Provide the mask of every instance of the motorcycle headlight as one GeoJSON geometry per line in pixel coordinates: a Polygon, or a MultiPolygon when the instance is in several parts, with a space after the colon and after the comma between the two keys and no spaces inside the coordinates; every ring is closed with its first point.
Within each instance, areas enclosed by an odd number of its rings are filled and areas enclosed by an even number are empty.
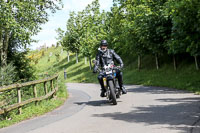
{"type": "Polygon", "coordinates": [[[108,68],[106,68],[106,72],[109,72],[111,70],[108,68]]]}

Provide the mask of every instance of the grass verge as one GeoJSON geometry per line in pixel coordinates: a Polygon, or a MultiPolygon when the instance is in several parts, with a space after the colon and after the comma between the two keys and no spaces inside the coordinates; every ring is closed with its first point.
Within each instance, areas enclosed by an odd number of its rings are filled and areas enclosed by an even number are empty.
{"type": "MultiPolygon", "coordinates": [[[[22,114],[18,115],[17,109],[10,112],[5,116],[0,116],[0,128],[6,127],[14,124],[24,120],[29,119],[34,117],[39,116],[51,111],[60,106],[64,103],[68,95],[66,89],[65,81],[63,77],[63,76],[60,75],[58,79],[58,85],[59,89],[57,93],[55,98],[45,100],[41,101],[36,107],[35,103],[31,103],[22,107],[22,114]]],[[[56,73],[62,73],[58,70],[56,70],[51,66],[58,64],[58,66],[63,64],[62,63],[56,59],[55,54],[60,52],[61,48],[57,48],[53,47],[55,48],[51,48],[47,51],[45,51],[45,55],[41,58],[39,60],[37,64],[33,64],[36,69],[36,75],[40,75],[38,77],[38,79],[45,78],[41,76],[47,73],[49,74],[47,75],[53,75],[56,73]],[[52,53],[52,56],[50,61],[47,61],[49,57],[49,53],[52,53]]],[[[34,51],[34,54],[37,54],[37,51],[34,51]]],[[[63,55],[65,54],[64,52],[63,55]]]]}
{"type": "MultiPolygon", "coordinates": [[[[179,65],[176,71],[174,70],[173,65],[172,63],[168,61],[168,62],[161,64],[161,66],[159,70],[156,69],[152,57],[145,57],[143,60],[143,68],[140,70],[137,69],[137,57],[133,57],[131,62],[129,59],[129,62],[125,62],[125,68],[123,69],[123,73],[124,83],[127,84],[143,85],[147,86],[151,86],[166,87],[178,89],[191,91],[196,93],[200,93],[200,71],[195,70],[195,65],[192,63],[185,62],[179,63],[179,65]]],[[[65,65],[67,72],[68,76],[67,78],[67,82],[75,82],[94,83],[98,83],[97,76],[97,74],[93,74],[92,72],[93,71],[89,69],[89,63],[85,64],[84,62],[84,58],[80,56],[80,61],[77,65],[74,58],[76,57],[73,57],[70,63],[66,63],[65,65]]]]}

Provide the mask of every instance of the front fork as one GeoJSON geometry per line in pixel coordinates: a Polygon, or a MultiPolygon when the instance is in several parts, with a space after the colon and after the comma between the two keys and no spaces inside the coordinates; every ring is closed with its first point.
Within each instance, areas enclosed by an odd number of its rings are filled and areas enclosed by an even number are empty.
{"type": "Polygon", "coordinates": [[[104,87],[106,90],[107,92],[109,88],[108,81],[112,80],[114,84],[115,87],[115,83],[113,78],[109,77],[104,77],[103,80],[104,87]]]}
{"type": "MultiPolygon", "coordinates": [[[[115,77],[113,80],[112,78],[112,80],[114,84],[115,89],[115,93],[118,99],[120,97],[121,93],[121,92],[118,81],[115,77]]],[[[103,80],[104,87],[106,91],[106,96],[109,100],[110,98],[110,93],[108,83],[109,80],[111,80],[110,78],[108,81],[108,79],[104,77],[103,80]]]]}
{"type": "Polygon", "coordinates": [[[103,83],[106,90],[108,84],[107,81],[107,80],[104,76],[103,81],[103,83]]]}
{"type": "Polygon", "coordinates": [[[108,100],[109,98],[110,100],[110,94],[108,86],[108,82],[106,77],[104,77],[103,80],[103,84],[106,91],[105,93],[108,100]]]}

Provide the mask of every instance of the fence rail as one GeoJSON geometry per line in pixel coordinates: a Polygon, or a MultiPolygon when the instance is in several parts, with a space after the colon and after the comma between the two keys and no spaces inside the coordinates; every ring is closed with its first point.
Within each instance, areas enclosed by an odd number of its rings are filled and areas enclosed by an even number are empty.
{"type": "Polygon", "coordinates": [[[40,80],[37,80],[24,83],[18,84],[13,84],[8,86],[4,86],[0,87],[0,88],[1,95],[4,91],[14,90],[12,89],[17,89],[18,103],[13,104],[3,108],[4,109],[0,109],[0,115],[3,114],[4,114],[10,111],[18,108],[19,114],[23,113],[22,112],[22,108],[21,107],[25,105],[30,103],[35,102],[37,106],[37,104],[38,102],[48,98],[51,97],[53,97],[56,93],[58,89],[58,85],[57,81],[58,77],[58,74],[55,75],[51,77],[40,80]],[[21,93],[22,87],[26,87],[28,86],[33,86],[33,90],[34,98],[33,98],[27,99],[29,100],[22,101],[22,97],[21,93]],[[44,89],[45,95],[43,96],[38,97],[37,89],[36,85],[43,83],[44,85],[44,89]],[[48,92],[47,83],[48,82],[50,82],[50,90],[52,91],[48,92]],[[56,83],[56,88],[54,85],[54,80],[56,83]]]}

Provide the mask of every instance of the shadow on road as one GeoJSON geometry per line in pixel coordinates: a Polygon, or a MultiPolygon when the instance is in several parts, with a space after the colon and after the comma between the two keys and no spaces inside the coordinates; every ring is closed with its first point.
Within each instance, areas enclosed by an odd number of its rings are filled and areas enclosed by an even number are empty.
{"type": "MultiPolygon", "coordinates": [[[[190,126],[195,126],[200,119],[200,97],[189,97],[185,98],[169,98],[157,99],[155,100],[161,102],[160,105],[152,105],[141,107],[133,107],[132,111],[125,113],[118,112],[99,114],[95,114],[92,116],[97,117],[107,117],[115,120],[119,120],[131,123],[145,123],[145,125],[152,125],[161,124],[170,125],[170,128],[181,130],[184,132],[192,132],[193,128],[190,126]]],[[[141,87],[137,88],[130,88],[128,89],[129,93],[144,93],[163,94],[180,93],[180,91],[171,89],[154,87],[141,87]]],[[[186,93],[183,91],[181,91],[181,93],[186,93]]]]}
{"type": "MultiPolygon", "coordinates": [[[[109,106],[114,104],[111,103],[107,100],[97,100],[95,101],[81,102],[76,102],[73,104],[83,105],[83,104],[91,106],[109,106]]],[[[116,102],[120,102],[122,101],[118,101],[116,102]]]]}
{"type": "Polygon", "coordinates": [[[127,89],[128,87],[128,92],[140,93],[144,93],[157,94],[174,94],[178,93],[180,94],[187,93],[191,93],[189,92],[184,90],[180,90],[169,88],[160,87],[144,86],[136,86],[136,88],[132,88],[131,89],[132,85],[126,85],[127,89]]]}

